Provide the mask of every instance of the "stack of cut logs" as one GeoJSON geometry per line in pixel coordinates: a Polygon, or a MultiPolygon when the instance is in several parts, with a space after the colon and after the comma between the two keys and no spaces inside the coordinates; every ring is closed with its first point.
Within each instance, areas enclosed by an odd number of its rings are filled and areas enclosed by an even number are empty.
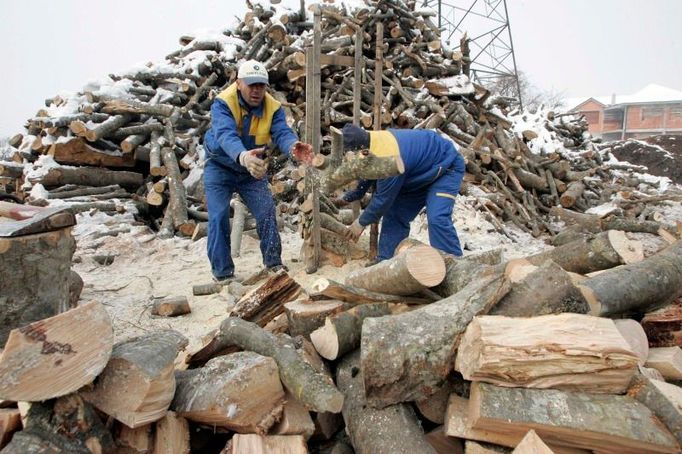
{"type": "MultiPolygon", "coordinates": [[[[305,49],[311,45],[309,12],[255,3],[238,26],[212,39],[181,36],[182,48],[167,56],[165,64],[110,76],[108,82],[89,86],[72,98],[53,97],[27,124],[27,131],[12,138],[13,162],[0,161],[0,187],[24,197],[27,186],[41,184],[46,188],[31,203],[49,203],[51,198],[66,201],[77,211],[96,209],[109,213],[123,210],[120,200],[132,198],[139,212],[163,236],[181,235],[199,238],[205,233],[206,214],[201,179],[201,142],[210,122],[210,107],[216,95],[235,79],[237,64],[246,58],[264,61],[269,71],[272,94],[281,101],[294,128],[302,132],[305,110],[305,49]],[[59,164],[36,159],[47,154],[59,164]]],[[[367,0],[365,6],[351,11],[333,4],[322,4],[322,54],[328,57],[320,69],[322,80],[320,102],[323,141],[319,157],[329,153],[329,127],[352,121],[354,85],[361,84],[359,120],[365,128],[436,128],[455,140],[468,161],[465,191],[474,197],[476,206],[503,235],[507,221],[534,235],[555,233],[548,216],[551,207],[558,206],[580,212],[605,202],[620,192],[622,204],[610,215],[627,221],[639,216],[649,224],[630,223],[630,230],[667,228],[650,219],[655,210],[647,210],[639,197],[648,184],[606,163],[608,151],[599,152],[587,138],[584,119],[551,114],[541,126],[566,147],[550,153],[532,154],[529,149],[538,134],[530,130],[512,134],[507,101],[468,81],[469,56],[466,36],[462,40],[461,52],[443,49],[433,11],[415,8],[415,0],[367,0]],[[361,80],[355,80],[353,68],[334,65],[353,57],[356,36],[363,36],[361,80]],[[383,24],[383,74],[373,73],[377,23],[383,24]],[[381,77],[380,108],[376,117],[381,125],[372,124],[375,78],[381,77]]],[[[278,153],[270,157],[272,183],[285,224],[299,224],[297,213],[303,201],[300,180],[304,172],[278,153]]]]}
{"type": "MultiPolygon", "coordinates": [[[[206,346],[178,360],[188,340],[175,330],[158,331],[114,344],[111,321],[103,305],[93,301],[11,331],[0,360],[0,447],[10,441],[2,452],[127,452],[180,453],[197,452],[248,453],[287,452],[427,453],[488,452],[542,453],[562,452],[679,453],[682,439],[682,389],[675,384],[682,379],[681,321],[682,287],[682,239],[645,258],[641,243],[629,239],[622,231],[610,230],[523,258],[504,261],[500,249],[456,259],[410,238],[401,243],[392,259],[350,273],[342,283],[322,278],[305,290],[284,271],[254,276],[250,289],[233,281],[229,293],[241,296],[206,346]],[[655,335],[655,348],[649,345],[646,332],[655,335]]],[[[157,300],[158,316],[183,314],[189,311],[187,297],[157,300]]]]}

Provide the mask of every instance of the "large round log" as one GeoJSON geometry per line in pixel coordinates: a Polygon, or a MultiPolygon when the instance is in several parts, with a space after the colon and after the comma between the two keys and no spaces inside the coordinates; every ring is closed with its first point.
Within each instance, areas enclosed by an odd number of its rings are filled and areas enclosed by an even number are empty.
{"type": "Polygon", "coordinates": [[[539,267],[547,260],[552,260],[565,270],[576,273],[583,274],[611,268],[623,264],[627,264],[641,261],[643,257],[643,251],[641,243],[628,239],[622,231],[611,230],[599,234],[592,238],[576,240],[520,260],[524,260],[539,267]]]}
{"type": "Polygon", "coordinates": [[[404,314],[365,319],[362,327],[361,356],[363,374],[368,403],[374,406],[382,407],[395,403],[422,399],[433,393],[445,380],[454,365],[455,354],[461,335],[474,316],[487,313],[509,290],[510,283],[499,273],[472,282],[461,291],[450,297],[404,314]]]}
{"type": "Polygon", "coordinates": [[[408,453],[412,454],[425,453],[436,453],[424,438],[423,431],[412,407],[406,404],[397,404],[381,409],[375,409],[366,405],[363,387],[362,374],[359,369],[359,352],[346,356],[340,363],[337,374],[337,382],[340,389],[345,394],[345,399],[342,413],[346,424],[346,429],[351,440],[355,452],[359,454],[408,453]]]}
{"type": "Polygon", "coordinates": [[[678,241],[656,254],[640,262],[626,265],[600,273],[584,281],[578,286],[591,307],[591,313],[597,315],[608,315],[624,313],[630,311],[649,311],[669,303],[682,294],[682,239],[678,241]]]}
{"type": "Polygon", "coordinates": [[[370,267],[361,269],[351,273],[346,278],[345,283],[351,285],[363,288],[371,291],[396,295],[409,295],[417,293],[426,288],[440,284],[445,276],[445,267],[444,260],[436,249],[425,245],[410,248],[392,258],[378,263],[370,267]]]}
{"type": "Polygon", "coordinates": [[[38,320],[54,316],[69,306],[70,297],[69,290],[71,260],[76,247],[70,228],[50,232],[7,238],[0,238],[0,273],[3,277],[0,281],[0,346],[4,345],[11,330],[38,320]]]}

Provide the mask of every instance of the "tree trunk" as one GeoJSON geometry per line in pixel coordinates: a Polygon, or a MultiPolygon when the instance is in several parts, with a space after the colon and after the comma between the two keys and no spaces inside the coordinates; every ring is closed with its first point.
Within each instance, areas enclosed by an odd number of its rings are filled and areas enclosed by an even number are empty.
{"type": "Polygon", "coordinates": [[[624,393],[637,369],[639,359],[622,336],[612,320],[580,314],[562,314],[525,318],[515,318],[499,316],[477,316],[467,328],[458,347],[455,369],[462,373],[466,380],[481,381],[507,387],[548,388],[612,394],[624,393]]]}
{"type": "MultiPolygon", "coordinates": [[[[490,311],[490,315],[504,315],[512,317],[531,317],[540,315],[555,314],[567,312],[585,314],[589,312],[590,307],[580,291],[576,285],[582,277],[566,272],[553,261],[549,260],[538,267],[528,266],[529,272],[519,282],[512,278],[512,290],[490,311]]],[[[518,263],[513,262],[508,266],[507,275],[515,273],[509,268],[516,268],[518,263]]]]}
{"type": "Polygon", "coordinates": [[[436,387],[442,384],[453,367],[456,349],[461,335],[474,316],[487,313],[509,290],[510,286],[501,274],[474,281],[455,295],[413,311],[397,315],[366,319],[363,324],[361,345],[363,374],[367,399],[370,405],[381,407],[399,402],[422,399],[433,393],[436,387]]]}
{"type": "Polygon", "coordinates": [[[209,425],[223,427],[235,432],[265,434],[281,416],[284,403],[284,391],[278,378],[276,362],[271,359],[252,352],[238,352],[212,359],[202,368],[176,372],[177,388],[170,408],[181,416],[193,421],[209,425]]]}
{"type": "Polygon", "coordinates": [[[412,295],[426,288],[440,284],[445,276],[445,266],[444,261],[437,250],[429,246],[415,246],[389,259],[367,268],[357,270],[349,274],[346,278],[346,284],[363,288],[370,291],[397,295],[412,295]]]}
{"type": "Polygon", "coordinates": [[[347,353],[356,349],[360,346],[362,324],[365,318],[372,317],[378,317],[390,314],[390,309],[388,303],[376,303],[357,306],[347,311],[329,316],[323,321],[324,325],[313,331],[310,335],[311,340],[319,354],[326,359],[332,361],[341,357],[347,353]]]}
{"type": "Polygon", "coordinates": [[[372,154],[365,155],[359,154],[351,158],[344,161],[338,168],[332,169],[322,174],[320,181],[320,188],[323,193],[329,194],[336,190],[353,181],[361,179],[372,180],[377,180],[399,175],[404,172],[404,165],[400,156],[379,157],[372,154]]]}
{"type": "Polygon", "coordinates": [[[675,438],[660,425],[648,408],[630,397],[567,392],[558,390],[537,390],[517,388],[504,388],[482,383],[473,383],[472,388],[469,415],[473,429],[501,432],[521,439],[528,430],[534,429],[546,442],[564,446],[600,451],[638,454],[644,452],[659,453],[670,453],[679,452],[679,447],[675,438]]]}
{"type": "Polygon", "coordinates": [[[215,351],[219,351],[228,346],[234,345],[274,358],[279,368],[280,378],[285,387],[302,403],[312,411],[322,412],[327,411],[336,413],[340,412],[343,401],[343,397],[332,383],[322,374],[317,373],[302,357],[293,346],[293,342],[289,336],[283,336],[277,337],[254,324],[235,317],[228,317],[221,325],[218,335],[214,340],[216,346],[215,351]]]}
{"type": "Polygon", "coordinates": [[[93,381],[104,368],[111,354],[113,341],[113,330],[108,313],[100,303],[92,302],[47,319],[40,320],[33,323],[11,331],[0,360],[0,399],[36,402],[68,394],[93,381]]]}
{"type": "Polygon", "coordinates": [[[113,185],[117,184],[125,188],[138,189],[143,183],[143,178],[142,174],[126,171],[115,171],[102,168],[90,167],[80,167],[60,166],[51,168],[45,174],[29,179],[32,183],[40,183],[47,187],[51,187],[60,186],[68,184],[76,184],[96,187],[113,185]]]}
{"type": "Polygon", "coordinates": [[[0,255],[1,259],[0,274],[4,276],[0,281],[0,332],[0,347],[6,342],[11,330],[42,319],[53,316],[69,307],[69,284],[71,260],[75,249],[75,242],[68,227],[55,231],[8,238],[0,238],[0,255]]]}
{"type": "Polygon", "coordinates": [[[367,405],[363,389],[362,373],[359,364],[359,351],[345,357],[339,365],[337,373],[337,382],[340,390],[344,393],[345,399],[342,412],[348,433],[356,453],[360,454],[405,453],[415,454],[420,453],[436,453],[426,441],[420,423],[412,408],[406,404],[395,404],[383,409],[374,409],[367,405]]]}
{"type": "Polygon", "coordinates": [[[591,272],[611,268],[623,264],[630,264],[642,260],[643,252],[641,243],[629,240],[622,231],[609,231],[598,234],[593,238],[574,241],[519,260],[528,262],[539,267],[548,259],[553,261],[566,271],[582,274],[586,274],[591,272]]]}
{"type": "Polygon", "coordinates": [[[115,418],[131,428],[137,428],[164,417],[175,391],[174,362],[178,353],[187,345],[188,340],[178,332],[169,330],[155,333],[117,343],[113,348],[110,361],[99,376],[97,382],[91,391],[84,391],[80,394],[101,411],[115,418]]]}
{"type": "Polygon", "coordinates": [[[358,287],[343,284],[324,278],[320,278],[314,282],[311,288],[312,293],[309,297],[314,300],[333,299],[359,305],[375,302],[384,302],[408,304],[425,304],[431,301],[423,298],[396,295],[374,292],[358,287]]]}
{"type": "Polygon", "coordinates": [[[597,315],[607,315],[618,314],[630,311],[649,311],[669,303],[682,294],[682,239],[643,261],[629,264],[601,273],[582,282],[578,286],[591,307],[591,313],[597,315]]]}

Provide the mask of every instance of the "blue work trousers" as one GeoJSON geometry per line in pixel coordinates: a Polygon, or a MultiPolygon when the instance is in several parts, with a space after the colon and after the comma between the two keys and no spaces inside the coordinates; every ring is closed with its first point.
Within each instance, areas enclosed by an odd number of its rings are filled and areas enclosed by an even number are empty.
{"type": "Polygon", "coordinates": [[[260,241],[260,245],[264,266],[270,267],[282,264],[281,259],[281,241],[277,227],[275,205],[266,178],[260,180],[253,178],[250,174],[237,172],[219,163],[215,159],[211,158],[206,161],[204,169],[204,181],[209,220],[208,225],[208,234],[207,251],[213,274],[218,279],[233,276],[235,268],[231,255],[230,240],[230,224],[229,219],[230,203],[233,193],[237,192],[242,198],[245,204],[256,220],[256,228],[260,241]]]}
{"type": "Polygon", "coordinates": [[[459,257],[463,254],[457,233],[452,220],[452,214],[456,198],[462,182],[464,171],[452,169],[448,170],[439,178],[427,187],[415,190],[402,190],[389,210],[383,217],[378,247],[378,260],[385,260],[393,257],[396,247],[401,241],[409,236],[411,222],[418,214],[422,208],[426,208],[430,246],[459,257]]]}

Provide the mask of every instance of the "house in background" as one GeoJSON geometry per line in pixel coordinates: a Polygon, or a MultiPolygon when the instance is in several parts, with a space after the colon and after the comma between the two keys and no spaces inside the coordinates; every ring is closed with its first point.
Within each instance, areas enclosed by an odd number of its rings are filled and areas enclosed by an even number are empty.
{"type": "Polygon", "coordinates": [[[652,135],[669,134],[682,134],[682,92],[655,84],[650,84],[635,94],[618,96],[589,98],[581,101],[573,99],[571,105],[575,105],[568,111],[583,114],[589,125],[589,132],[596,137],[600,137],[606,141],[647,137],[652,135]]]}

